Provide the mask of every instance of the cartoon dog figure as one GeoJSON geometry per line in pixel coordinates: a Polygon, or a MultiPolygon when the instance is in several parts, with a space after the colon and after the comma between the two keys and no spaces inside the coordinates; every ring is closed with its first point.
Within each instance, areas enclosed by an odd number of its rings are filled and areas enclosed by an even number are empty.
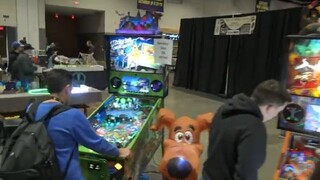
{"type": "Polygon", "coordinates": [[[209,129],[213,117],[213,113],[208,113],[200,115],[194,120],[186,116],[181,117],[176,120],[175,114],[170,111],[166,109],[160,109],[158,115],[156,124],[152,125],[151,128],[152,130],[157,131],[161,130],[165,125],[169,130],[169,135],[168,139],[164,140],[163,144],[164,150],[164,155],[161,162],[160,166],[160,170],[163,176],[169,180],[196,180],[198,177],[198,173],[200,169],[200,157],[203,151],[203,146],[200,142],[200,133],[204,130],[209,129]]]}

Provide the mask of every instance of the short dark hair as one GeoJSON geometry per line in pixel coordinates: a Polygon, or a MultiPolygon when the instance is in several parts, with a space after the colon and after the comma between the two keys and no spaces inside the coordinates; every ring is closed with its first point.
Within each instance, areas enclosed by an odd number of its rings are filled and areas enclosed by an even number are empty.
{"type": "Polygon", "coordinates": [[[286,89],[285,87],[281,86],[280,82],[272,79],[264,81],[257,85],[252,94],[251,97],[259,106],[268,105],[272,105],[281,106],[288,102],[291,102],[291,97],[289,93],[286,89]]]}
{"type": "Polygon", "coordinates": [[[72,85],[72,77],[71,73],[65,70],[61,69],[54,69],[50,71],[45,75],[45,80],[47,87],[49,93],[59,93],[68,85],[72,85]]]}

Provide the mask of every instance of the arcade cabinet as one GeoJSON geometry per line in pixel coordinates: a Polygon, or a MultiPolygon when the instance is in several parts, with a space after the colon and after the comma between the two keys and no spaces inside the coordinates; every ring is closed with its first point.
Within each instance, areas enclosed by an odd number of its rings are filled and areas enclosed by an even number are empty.
{"type": "Polygon", "coordinates": [[[278,128],[287,131],[281,152],[281,154],[276,171],[274,175],[274,180],[282,179],[287,180],[304,180],[309,179],[312,175],[316,164],[320,159],[320,76],[320,38],[301,36],[289,36],[290,43],[288,60],[286,68],[286,73],[287,75],[285,83],[292,96],[292,103],[288,104],[280,114],[278,121],[278,128]]]}
{"type": "Polygon", "coordinates": [[[108,141],[116,144],[120,147],[128,147],[131,151],[131,155],[129,159],[113,158],[102,155],[84,147],[79,147],[81,165],[84,176],[87,180],[98,179],[138,179],[151,159],[163,140],[163,132],[155,132],[150,130],[150,126],[154,123],[159,109],[164,106],[164,99],[168,93],[168,72],[166,67],[159,64],[155,63],[153,42],[155,38],[161,38],[154,36],[136,36],[110,35],[105,37],[107,53],[107,64],[109,81],[108,86],[109,93],[113,95],[108,98],[90,115],[88,119],[98,135],[102,136],[108,141]]]}

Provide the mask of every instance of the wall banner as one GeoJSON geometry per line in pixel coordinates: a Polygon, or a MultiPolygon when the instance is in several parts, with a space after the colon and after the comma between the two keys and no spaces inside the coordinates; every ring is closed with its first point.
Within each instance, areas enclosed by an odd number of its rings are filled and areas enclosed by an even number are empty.
{"type": "Polygon", "coordinates": [[[164,0],[137,0],[137,8],[140,9],[144,10],[151,11],[163,12],[164,10],[164,0]]]}
{"type": "Polygon", "coordinates": [[[216,19],[216,21],[214,35],[241,35],[252,34],[255,28],[256,20],[256,16],[254,15],[251,16],[239,17],[224,18],[216,19]]]}

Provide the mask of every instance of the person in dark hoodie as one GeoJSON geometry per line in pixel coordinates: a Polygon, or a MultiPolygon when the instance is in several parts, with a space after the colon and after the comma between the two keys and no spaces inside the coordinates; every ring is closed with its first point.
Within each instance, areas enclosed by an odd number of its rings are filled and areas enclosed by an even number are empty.
{"type": "Polygon", "coordinates": [[[22,41],[21,39],[20,42],[23,46],[28,44],[27,43],[26,37],[23,37],[22,41]]]}
{"type": "Polygon", "coordinates": [[[267,137],[266,130],[264,123],[265,122],[275,117],[279,112],[283,110],[287,103],[291,102],[291,97],[287,90],[281,86],[279,82],[275,80],[268,80],[259,84],[254,90],[250,98],[244,94],[235,95],[234,97],[219,108],[214,117],[209,132],[209,140],[207,160],[204,162],[202,174],[204,180],[257,180],[258,169],[263,165],[266,155],[266,141],[267,137]]]}
{"type": "Polygon", "coordinates": [[[19,55],[19,54],[23,52],[23,47],[19,42],[15,41],[11,44],[12,51],[10,51],[9,56],[9,60],[8,67],[7,71],[10,73],[12,73],[12,68],[14,63],[17,59],[19,55]]]}
{"type": "Polygon", "coordinates": [[[86,45],[88,49],[87,53],[89,54],[94,53],[94,50],[95,48],[93,44],[89,39],[86,43],[86,45]]]}
{"type": "Polygon", "coordinates": [[[33,63],[30,57],[32,54],[32,50],[34,49],[30,44],[26,44],[24,47],[24,52],[20,54],[19,55],[14,63],[12,68],[11,79],[14,81],[21,81],[25,83],[29,83],[32,82],[35,76],[35,73],[34,73],[37,69],[37,67],[33,65],[33,63]]]}

